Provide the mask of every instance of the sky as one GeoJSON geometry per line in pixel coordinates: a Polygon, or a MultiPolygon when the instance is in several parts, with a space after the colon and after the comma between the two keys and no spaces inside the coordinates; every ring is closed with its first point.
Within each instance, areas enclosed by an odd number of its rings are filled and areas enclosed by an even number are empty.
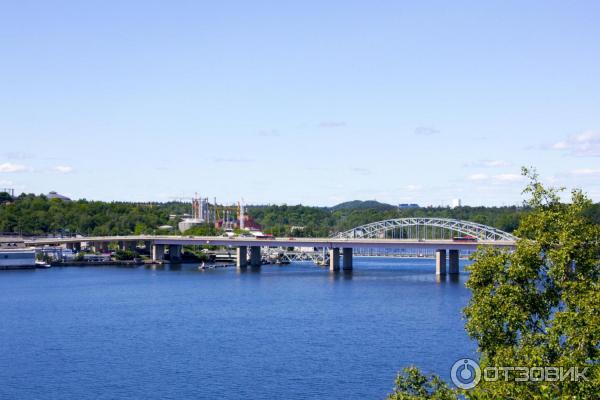
{"type": "Polygon", "coordinates": [[[600,1],[470,1],[175,1],[104,1],[5,0],[0,3],[0,187],[14,188],[16,192],[45,193],[53,190],[73,198],[137,201],[162,201],[199,195],[231,203],[242,199],[249,204],[299,204],[329,206],[343,201],[373,199],[394,204],[446,205],[459,197],[464,205],[520,205],[525,181],[520,175],[521,166],[535,166],[543,181],[554,186],[580,187],[595,201],[600,201],[600,1]]]}

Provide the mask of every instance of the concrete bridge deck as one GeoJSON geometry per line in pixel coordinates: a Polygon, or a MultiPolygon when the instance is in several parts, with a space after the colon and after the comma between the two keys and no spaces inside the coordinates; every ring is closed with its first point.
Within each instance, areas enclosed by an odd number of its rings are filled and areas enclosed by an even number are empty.
{"type": "Polygon", "coordinates": [[[431,248],[436,249],[441,248],[451,250],[474,249],[480,246],[488,246],[510,248],[514,247],[517,242],[508,240],[502,241],[495,240],[461,241],[437,239],[433,240],[399,239],[361,239],[355,238],[351,239],[329,238],[280,238],[260,239],[245,237],[199,236],[170,236],[136,235],[134,236],[105,236],[54,238],[39,238],[26,240],[25,244],[31,246],[56,245],[87,242],[102,243],[111,243],[124,242],[128,243],[149,242],[160,245],[208,245],[237,247],[242,246],[250,247],[254,246],[265,247],[305,247],[348,248],[431,248]]]}
{"type": "Polygon", "coordinates": [[[245,267],[249,264],[253,266],[261,266],[261,247],[311,247],[328,249],[330,270],[340,270],[340,257],[343,262],[343,269],[349,270],[353,268],[353,249],[364,248],[409,249],[434,249],[436,253],[436,273],[441,276],[446,274],[447,254],[448,252],[449,274],[457,274],[459,267],[459,250],[473,250],[480,246],[490,246],[511,249],[517,244],[515,240],[492,240],[460,241],[448,239],[389,239],[367,238],[271,238],[259,239],[252,237],[194,236],[171,236],[137,235],[134,236],[96,236],[92,237],[44,238],[29,239],[25,241],[26,245],[32,246],[61,245],[77,248],[83,243],[93,243],[96,248],[107,248],[109,243],[117,243],[123,248],[135,248],[136,244],[143,242],[147,246],[151,246],[151,252],[153,260],[162,260],[168,247],[171,261],[178,261],[181,257],[183,245],[193,245],[198,246],[207,245],[236,247],[237,266],[245,267]]]}
{"type": "Polygon", "coordinates": [[[153,260],[162,260],[167,247],[171,261],[181,259],[183,245],[206,245],[235,247],[238,267],[246,267],[249,261],[250,265],[257,266],[261,265],[261,247],[310,247],[328,250],[330,270],[340,270],[340,257],[343,259],[343,269],[352,269],[353,249],[434,249],[436,254],[436,273],[441,275],[446,273],[446,253],[449,257],[449,272],[457,275],[459,268],[459,250],[474,250],[480,246],[488,246],[511,249],[515,247],[517,239],[514,235],[492,227],[473,222],[446,218],[412,217],[378,221],[363,225],[327,238],[272,238],[213,236],[158,236],[154,235],[51,238],[40,238],[25,240],[28,246],[63,245],[76,249],[80,248],[82,242],[91,243],[96,249],[107,250],[109,243],[118,243],[121,248],[135,249],[137,243],[144,242],[145,246],[150,246],[153,260]],[[448,239],[456,236],[459,240],[448,239]],[[389,232],[393,238],[387,238],[389,232]]]}

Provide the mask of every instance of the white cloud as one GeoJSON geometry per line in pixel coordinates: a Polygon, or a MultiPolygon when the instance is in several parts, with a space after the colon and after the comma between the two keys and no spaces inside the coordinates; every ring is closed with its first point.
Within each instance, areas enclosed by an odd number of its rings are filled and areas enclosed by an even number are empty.
{"type": "Polygon", "coordinates": [[[504,182],[515,182],[523,180],[523,176],[519,174],[513,174],[507,173],[509,174],[499,174],[494,176],[493,179],[497,181],[504,182]]]}
{"type": "Polygon", "coordinates": [[[424,126],[420,126],[416,128],[415,127],[414,133],[415,135],[424,136],[429,136],[434,135],[440,133],[440,131],[432,127],[424,126]]]}
{"type": "Polygon", "coordinates": [[[600,169],[582,168],[580,169],[576,169],[571,171],[571,174],[575,176],[600,176],[600,169]]]}
{"type": "Polygon", "coordinates": [[[518,182],[524,178],[521,175],[517,174],[506,173],[502,174],[490,175],[483,173],[474,173],[476,174],[469,175],[466,179],[473,181],[488,181],[495,184],[505,183],[518,182]]]}
{"type": "Polygon", "coordinates": [[[412,185],[407,185],[405,188],[406,191],[419,191],[423,188],[422,187],[421,185],[414,185],[410,184],[412,185]]]}
{"type": "Polygon", "coordinates": [[[566,141],[561,141],[551,145],[552,149],[559,150],[567,149],[569,146],[566,141]]]}
{"type": "Polygon", "coordinates": [[[13,186],[14,182],[9,180],[0,180],[0,185],[3,186],[13,186]]]}
{"type": "Polygon", "coordinates": [[[482,160],[482,165],[486,167],[503,167],[511,165],[507,162],[502,160],[484,160],[483,162],[482,160]]]}
{"type": "Polygon", "coordinates": [[[16,164],[8,162],[5,163],[1,164],[0,165],[0,172],[7,173],[21,172],[26,171],[30,169],[25,166],[20,164],[16,164]]]}
{"type": "Polygon", "coordinates": [[[54,171],[57,172],[65,174],[68,173],[73,172],[73,168],[70,166],[62,165],[58,165],[53,168],[54,171]]]}
{"type": "Polygon", "coordinates": [[[350,169],[350,171],[351,171],[358,174],[366,175],[370,175],[372,172],[372,171],[366,168],[355,167],[350,169]]]}
{"type": "Polygon", "coordinates": [[[567,151],[572,155],[580,157],[600,157],[600,131],[593,131],[589,130],[581,133],[570,135],[566,140],[555,143],[551,146],[552,149],[562,151],[567,151]]]}
{"type": "Polygon", "coordinates": [[[489,178],[487,174],[481,173],[477,173],[468,176],[468,179],[474,181],[478,181],[485,180],[489,178]]]}

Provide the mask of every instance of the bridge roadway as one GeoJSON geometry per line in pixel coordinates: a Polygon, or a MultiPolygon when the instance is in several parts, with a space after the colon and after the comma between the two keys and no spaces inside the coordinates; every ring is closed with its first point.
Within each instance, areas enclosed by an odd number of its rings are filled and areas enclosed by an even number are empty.
{"type": "Polygon", "coordinates": [[[340,249],[343,262],[343,268],[347,270],[352,269],[352,250],[358,248],[419,249],[436,249],[436,273],[440,275],[446,275],[446,254],[449,254],[449,273],[454,274],[458,273],[459,250],[473,250],[479,246],[490,246],[510,249],[514,248],[516,242],[512,240],[478,240],[477,242],[436,239],[423,240],[411,239],[311,238],[273,238],[259,239],[251,237],[193,236],[172,236],[138,235],[135,236],[108,236],[53,238],[39,238],[26,240],[25,244],[30,246],[65,245],[72,248],[79,248],[82,242],[92,243],[95,248],[106,249],[109,243],[118,243],[123,248],[134,248],[137,243],[143,242],[152,249],[151,253],[154,260],[163,260],[165,248],[169,249],[171,261],[176,261],[181,258],[182,245],[198,245],[229,246],[237,248],[237,262],[239,267],[244,267],[248,265],[248,248],[250,252],[250,265],[259,266],[261,262],[260,247],[308,247],[327,248],[329,252],[330,270],[340,270],[340,249]]]}

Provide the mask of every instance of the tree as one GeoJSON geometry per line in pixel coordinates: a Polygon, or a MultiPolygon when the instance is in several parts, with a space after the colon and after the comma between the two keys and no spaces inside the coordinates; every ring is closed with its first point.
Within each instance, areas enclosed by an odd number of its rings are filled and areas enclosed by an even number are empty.
{"type": "Polygon", "coordinates": [[[199,225],[193,226],[185,231],[183,234],[185,235],[196,236],[213,236],[218,234],[219,233],[215,227],[213,226],[215,225],[207,224],[201,224],[203,225],[199,225]]]}
{"type": "Polygon", "coordinates": [[[134,251],[126,249],[120,249],[115,252],[115,259],[121,261],[126,261],[133,260],[138,257],[138,253],[134,251]]]}
{"type": "Polygon", "coordinates": [[[2,204],[7,203],[12,201],[12,198],[10,194],[6,192],[0,192],[0,204],[2,204]]]}
{"type": "MultiPolygon", "coordinates": [[[[532,211],[523,217],[515,233],[519,238],[514,253],[491,248],[482,248],[475,253],[467,285],[472,290],[472,297],[465,311],[467,333],[478,342],[481,368],[518,366],[529,367],[588,367],[587,380],[571,381],[516,382],[514,375],[491,382],[484,379],[474,389],[462,392],[465,398],[595,398],[600,392],[600,375],[598,365],[600,361],[600,226],[590,218],[591,201],[579,190],[572,190],[570,203],[560,202],[560,189],[546,188],[539,181],[536,172],[522,169],[531,182],[523,192],[530,196],[528,204],[532,211]]],[[[432,377],[424,378],[415,382],[431,396],[444,394],[432,377]]],[[[403,386],[397,386],[394,395],[401,394],[408,397],[389,397],[394,398],[422,398],[403,386]]],[[[416,375],[411,372],[404,380],[416,375]]]]}
{"type": "Polygon", "coordinates": [[[438,377],[434,375],[428,376],[422,374],[417,367],[412,366],[404,369],[402,373],[398,374],[396,379],[394,392],[388,396],[389,400],[429,399],[440,400],[450,400],[456,398],[456,391],[452,390],[447,384],[438,377]]]}

